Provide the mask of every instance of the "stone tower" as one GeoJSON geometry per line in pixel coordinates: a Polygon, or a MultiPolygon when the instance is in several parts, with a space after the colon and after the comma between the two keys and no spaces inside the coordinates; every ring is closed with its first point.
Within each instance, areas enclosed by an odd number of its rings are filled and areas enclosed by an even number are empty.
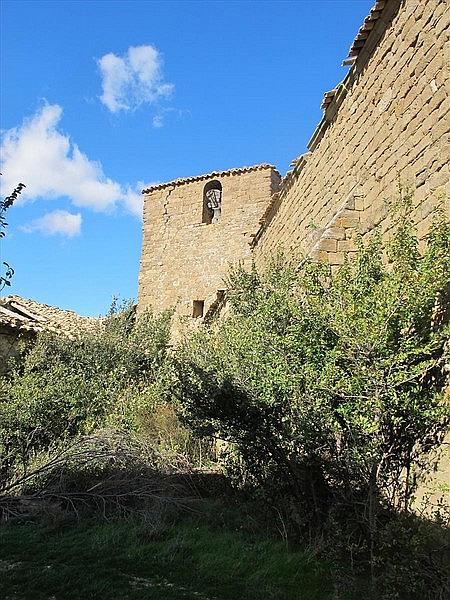
{"type": "Polygon", "coordinates": [[[144,190],[143,239],[139,286],[138,311],[151,307],[157,312],[175,305],[177,315],[198,318],[203,317],[224,288],[223,279],[230,263],[244,262],[248,266],[251,260],[250,243],[258,229],[260,220],[271,201],[272,195],[279,190],[280,174],[270,165],[262,164],[176,180],[168,183],[158,184],[144,190]]]}

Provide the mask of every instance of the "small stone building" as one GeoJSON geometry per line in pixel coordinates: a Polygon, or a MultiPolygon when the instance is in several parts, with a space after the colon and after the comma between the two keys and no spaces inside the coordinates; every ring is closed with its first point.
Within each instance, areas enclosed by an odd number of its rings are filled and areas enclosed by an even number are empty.
{"type": "Polygon", "coordinates": [[[95,318],[81,316],[72,311],[64,310],[14,295],[10,295],[0,299],[0,373],[4,372],[9,359],[16,356],[21,342],[31,341],[39,332],[48,331],[62,334],[72,339],[81,330],[94,327],[99,321],[95,318]]]}
{"type": "Polygon", "coordinates": [[[242,262],[248,267],[251,263],[251,249],[250,244],[260,225],[260,220],[271,200],[272,195],[279,190],[280,176],[272,165],[260,164],[181,179],[153,186],[144,191],[144,215],[143,240],[139,287],[138,311],[151,307],[157,312],[175,306],[177,315],[196,318],[204,317],[220,296],[224,286],[224,280],[230,264],[242,262]]]}

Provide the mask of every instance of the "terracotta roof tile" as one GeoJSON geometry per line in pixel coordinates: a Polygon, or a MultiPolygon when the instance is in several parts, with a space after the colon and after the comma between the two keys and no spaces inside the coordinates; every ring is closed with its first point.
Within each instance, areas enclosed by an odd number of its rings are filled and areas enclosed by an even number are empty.
{"type": "Polygon", "coordinates": [[[375,23],[380,17],[382,11],[388,2],[390,0],[380,0],[376,1],[369,14],[365,19],[356,36],[349,50],[348,56],[343,62],[344,65],[351,64],[355,61],[365,44],[370,32],[373,28],[375,23]]]}
{"type": "Polygon", "coordinates": [[[274,166],[266,163],[251,166],[234,168],[223,171],[214,171],[210,173],[196,176],[175,179],[169,182],[162,183],[153,185],[141,191],[143,194],[170,186],[177,186],[197,181],[209,179],[215,177],[219,177],[231,175],[237,175],[249,172],[266,169],[271,169],[276,170],[274,166]]]}
{"type": "MultiPolygon", "coordinates": [[[[350,47],[347,58],[345,58],[342,64],[345,65],[353,65],[353,64],[364,47],[372,29],[374,28],[375,23],[381,16],[382,12],[389,0],[377,0],[371,10],[369,14],[365,19],[350,47]]],[[[341,83],[333,89],[325,93],[321,105],[322,109],[326,110],[340,90],[341,83]]]]}
{"type": "Polygon", "coordinates": [[[94,327],[101,322],[98,318],[81,316],[73,311],[67,310],[63,310],[59,308],[14,295],[10,295],[0,299],[0,325],[20,331],[27,331],[36,333],[42,331],[51,331],[63,334],[73,338],[79,331],[94,327]]]}

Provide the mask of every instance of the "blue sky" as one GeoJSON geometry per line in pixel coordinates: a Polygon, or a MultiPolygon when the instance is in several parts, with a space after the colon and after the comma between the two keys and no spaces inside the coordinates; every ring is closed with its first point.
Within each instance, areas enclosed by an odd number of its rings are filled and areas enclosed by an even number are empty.
{"type": "Polygon", "coordinates": [[[308,140],[321,117],[320,103],[324,92],[330,90],[344,77],[348,68],[340,66],[355,34],[373,4],[371,0],[221,1],[144,2],[139,0],[41,1],[2,0],[1,45],[1,149],[2,195],[7,195],[19,180],[27,184],[26,195],[8,212],[9,233],[1,243],[1,260],[6,260],[16,269],[10,292],[89,315],[105,314],[113,296],[136,298],[141,241],[140,190],[143,185],[201,173],[264,162],[274,163],[283,175],[292,159],[305,151],[308,140]]]}

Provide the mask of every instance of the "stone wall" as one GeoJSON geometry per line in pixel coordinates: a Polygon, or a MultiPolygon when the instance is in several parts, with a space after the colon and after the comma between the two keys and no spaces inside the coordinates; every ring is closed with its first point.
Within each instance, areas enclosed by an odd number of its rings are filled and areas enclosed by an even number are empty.
{"type": "MultiPolygon", "coordinates": [[[[427,233],[434,208],[441,202],[450,218],[450,7],[448,0],[383,0],[376,3],[352,47],[357,57],[343,82],[325,95],[323,116],[308,145],[309,151],[294,162],[294,167],[280,183],[278,173],[268,165],[196,177],[155,186],[146,192],[144,206],[144,233],[139,288],[139,311],[150,305],[157,311],[177,304],[179,315],[193,316],[193,301],[204,301],[204,315],[210,310],[219,310],[225,304],[218,291],[224,288],[223,278],[230,264],[242,261],[248,265],[252,257],[260,266],[279,249],[298,257],[307,254],[329,263],[333,269],[344,261],[345,254],[354,252],[354,232],[368,233],[378,225],[386,238],[392,225],[387,204],[399,198],[399,186],[413,195],[412,214],[421,237],[427,233]],[[219,180],[224,188],[221,223],[202,224],[203,188],[212,179],[219,180]]],[[[450,482],[450,456],[448,448],[437,473],[428,486],[422,486],[419,495],[445,496],[450,482]]]]}
{"type": "Polygon", "coordinates": [[[194,300],[203,301],[205,313],[214,302],[218,290],[224,287],[223,278],[229,262],[250,261],[249,241],[257,264],[261,265],[280,248],[299,257],[306,253],[336,266],[343,262],[345,253],[354,251],[354,232],[368,233],[378,225],[386,236],[391,227],[387,204],[398,199],[399,185],[414,196],[412,213],[422,237],[427,232],[434,209],[441,201],[450,219],[450,6],[447,0],[381,0],[376,2],[352,46],[357,49],[356,59],[344,80],[324,98],[324,114],[308,145],[309,151],[294,162],[294,167],[279,184],[279,174],[269,165],[238,169],[156,185],[146,191],[144,205],[144,231],[139,287],[139,311],[151,304],[157,311],[178,302],[178,314],[192,316],[194,300]],[[202,197],[205,184],[215,178],[223,184],[222,222],[209,225],[202,223],[202,197]]]}
{"type": "Polygon", "coordinates": [[[31,339],[32,335],[25,332],[19,332],[7,327],[5,327],[0,324],[0,375],[5,373],[8,367],[8,363],[13,359],[18,357],[19,355],[22,344],[27,342],[31,339]]]}
{"type": "Polygon", "coordinates": [[[139,312],[151,305],[157,311],[173,306],[176,302],[178,315],[192,316],[194,301],[204,302],[204,315],[217,298],[217,292],[225,287],[223,280],[230,264],[242,261],[249,267],[251,259],[250,243],[259,226],[259,220],[270,202],[272,195],[279,187],[280,176],[271,165],[261,165],[254,167],[237,169],[154,186],[146,191],[144,199],[144,218],[142,255],[139,282],[139,312]],[[222,206],[220,222],[211,224],[202,223],[204,187],[211,181],[219,181],[222,186],[222,206]]]}
{"type": "Polygon", "coordinates": [[[450,218],[450,4],[445,0],[388,0],[346,78],[329,96],[322,120],[309,143],[309,152],[298,160],[293,170],[283,180],[280,193],[265,214],[254,244],[254,253],[257,264],[261,264],[280,247],[289,253],[312,253],[333,265],[342,262],[344,253],[353,250],[352,236],[356,228],[366,233],[378,225],[386,235],[392,225],[387,217],[387,201],[397,199],[399,182],[413,193],[413,215],[421,235],[425,234],[430,223],[432,210],[441,200],[450,218]]]}
{"type": "MultiPolygon", "coordinates": [[[[427,233],[435,206],[442,205],[450,219],[450,3],[445,0],[388,0],[354,65],[345,79],[329,96],[332,100],[325,103],[324,116],[308,144],[309,152],[296,160],[294,168],[283,180],[280,191],[273,199],[265,214],[253,245],[256,264],[262,265],[278,248],[295,257],[307,254],[330,264],[333,269],[343,262],[345,254],[354,252],[354,235],[356,231],[366,234],[378,226],[386,239],[393,224],[388,214],[388,202],[399,198],[399,183],[404,193],[411,193],[413,202],[412,215],[421,237],[427,233]]],[[[437,471],[419,487],[417,506],[426,498],[434,505],[450,502],[450,449],[444,445],[437,471]]]]}

